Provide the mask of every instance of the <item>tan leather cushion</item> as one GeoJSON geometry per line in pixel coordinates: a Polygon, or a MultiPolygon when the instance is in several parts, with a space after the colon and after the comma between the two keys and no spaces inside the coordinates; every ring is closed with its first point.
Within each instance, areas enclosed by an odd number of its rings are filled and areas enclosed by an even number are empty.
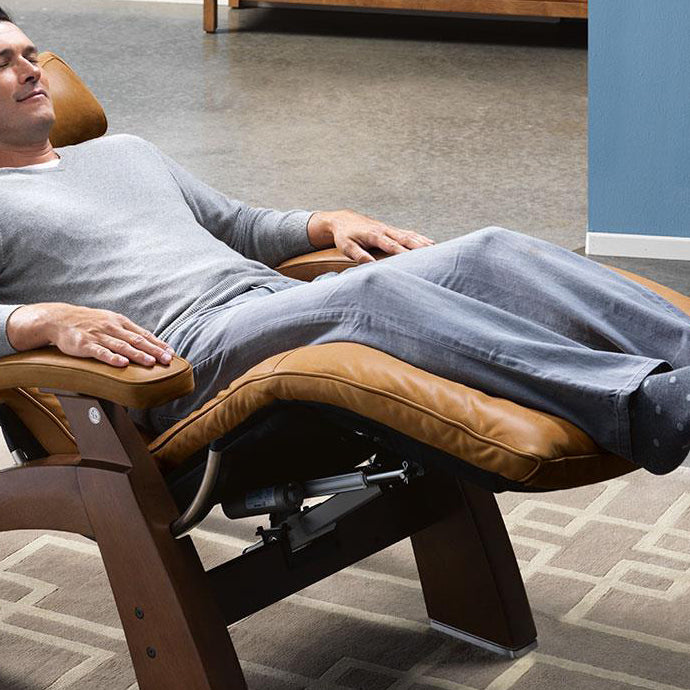
{"type": "Polygon", "coordinates": [[[570,423],[548,414],[532,410],[506,400],[493,397],[421,370],[378,350],[354,343],[331,343],[299,348],[270,358],[250,370],[194,413],[165,432],[149,447],[163,469],[172,469],[194,452],[275,400],[301,400],[330,404],[356,412],[486,470],[535,488],[559,488],[598,481],[635,469],[619,457],[602,452],[586,434],[570,423]]]}
{"type": "Polygon", "coordinates": [[[61,58],[51,52],[45,52],[38,55],[39,64],[46,74],[50,85],[50,92],[57,120],[50,132],[50,141],[55,148],[75,144],[103,135],[107,129],[106,115],[95,97],[74,72],[61,58]]]}

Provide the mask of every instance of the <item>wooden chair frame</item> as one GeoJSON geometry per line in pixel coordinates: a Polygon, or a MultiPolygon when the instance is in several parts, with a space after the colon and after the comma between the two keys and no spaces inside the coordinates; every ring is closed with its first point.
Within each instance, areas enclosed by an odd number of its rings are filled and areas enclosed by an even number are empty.
{"type": "Polygon", "coordinates": [[[428,613],[434,628],[514,657],[535,646],[536,632],[525,590],[502,518],[492,494],[471,484],[431,473],[390,490],[339,520],[336,532],[322,536],[294,554],[280,540],[265,544],[206,572],[189,537],[174,538],[169,527],[180,515],[164,480],[140,433],[121,404],[67,390],[53,390],[62,405],[78,445],[79,454],[48,456],[0,473],[0,530],[53,529],[81,534],[96,541],[103,558],[141,690],[239,690],[247,687],[226,626],[410,535],[428,613]]]}

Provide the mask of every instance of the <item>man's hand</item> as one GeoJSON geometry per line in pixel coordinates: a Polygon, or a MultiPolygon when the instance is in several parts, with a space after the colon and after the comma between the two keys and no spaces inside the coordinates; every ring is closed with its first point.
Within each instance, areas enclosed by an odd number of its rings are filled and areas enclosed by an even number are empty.
{"type": "Polygon", "coordinates": [[[157,361],[167,365],[175,354],[171,347],[148,331],[132,322],[125,316],[109,310],[72,305],[67,303],[41,303],[22,306],[13,312],[7,322],[7,336],[14,349],[22,351],[55,344],[62,353],[78,357],[90,357],[118,367],[125,367],[130,361],[150,367],[157,361]]]}
{"type": "Polygon", "coordinates": [[[396,254],[427,246],[434,245],[434,240],[413,231],[407,231],[387,225],[351,210],[346,209],[329,212],[320,211],[313,214],[309,220],[307,231],[311,244],[319,249],[335,246],[344,254],[358,263],[366,263],[376,260],[364,249],[369,248],[378,248],[389,254],[396,254]]]}

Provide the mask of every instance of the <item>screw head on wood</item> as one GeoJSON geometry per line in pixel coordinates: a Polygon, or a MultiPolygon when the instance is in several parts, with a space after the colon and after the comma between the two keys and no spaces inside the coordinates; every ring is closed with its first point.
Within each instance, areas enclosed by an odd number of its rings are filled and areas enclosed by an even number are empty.
{"type": "Polygon", "coordinates": [[[148,657],[152,659],[154,659],[157,655],[156,649],[152,647],[147,647],[146,652],[148,657]]]}
{"type": "Polygon", "coordinates": [[[135,616],[140,620],[144,618],[144,612],[142,608],[136,606],[135,611],[135,616]]]}
{"type": "Polygon", "coordinates": [[[88,417],[90,422],[94,424],[99,424],[101,420],[101,414],[96,407],[90,407],[88,411],[88,417]]]}

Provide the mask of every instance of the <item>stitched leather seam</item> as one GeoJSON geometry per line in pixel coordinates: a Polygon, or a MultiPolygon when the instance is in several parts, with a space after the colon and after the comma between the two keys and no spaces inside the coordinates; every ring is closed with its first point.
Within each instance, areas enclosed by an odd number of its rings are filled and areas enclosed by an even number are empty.
{"type": "Polygon", "coordinates": [[[477,440],[485,442],[489,445],[501,448],[529,460],[534,460],[538,463],[542,461],[540,457],[530,453],[516,449],[504,443],[482,435],[459,421],[453,420],[442,415],[429,408],[413,402],[396,394],[376,388],[371,387],[358,383],[354,383],[350,380],[333,374],[311,374],[303,371],[280,371],[280,375],[294,376],[298,377],[326,379],[343,383],[351,387],[371,393],[393,400],[413,409],[415,409],[451,426],[461,429],[477,440]]]}

